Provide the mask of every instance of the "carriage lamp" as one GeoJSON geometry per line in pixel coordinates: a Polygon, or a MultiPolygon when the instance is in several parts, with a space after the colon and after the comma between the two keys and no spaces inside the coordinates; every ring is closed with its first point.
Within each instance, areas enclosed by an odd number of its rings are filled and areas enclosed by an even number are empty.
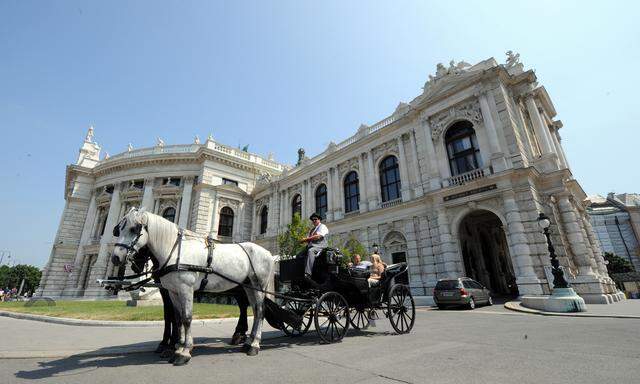
{"type": "Polygon", "coordinates": [[[553,288],[568,288],[569,286],[568,282],[565,280],[563,271],[560,267],[556,256],[555,251],[550,238],[550,229],[549,231],[550,222],[549,218],[545,214],[541,212],[538,218],[538,224],[543,231],[547,241],[548,250],[550,254],[551,263],[552,269],[552,273],[554,277],[553,282],[553,288]]]}
{"type": "Polygon", "coordinates": [[[378,243],[374,243],[372,246],[373,254],[379,254],[379,248],[377,244],[378,243]]]}

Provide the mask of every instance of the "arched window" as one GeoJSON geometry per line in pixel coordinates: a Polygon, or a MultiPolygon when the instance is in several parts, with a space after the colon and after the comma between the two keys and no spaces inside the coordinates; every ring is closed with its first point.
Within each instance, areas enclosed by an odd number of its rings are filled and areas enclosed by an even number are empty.
{"type": "Polygon", "coordinates": [[[325,218],[328,207],[327,200],[327,188],[325,184],[322,184],[317,187],[315,194],[315,205],[316,209],[315,212],[322,217],[320,218],[325,218]]]}
{"type": "Polygon", "coordinates": [[[357,172],[352,171],[347,174],[344,180],[344,187],[345,209],[345,213],[347,213],[359,210],[359,181],[357,172]]]}
{"type": "Polygon", "coordinates": [[[170,221],[170,222],[174,222],[175,220],[176,213],[176,209],[172,207],[169,207],[165,209],[162,214],[162,217],[170,221]]]}
{"type": "Polygon", "coordinates": [[[400,198],[401,197],[400,193],[401,183],[399,172],[399,168],[397,160],[395,156],[388,156],[380,163],[379,167],[380,181],[382,196],[382,202],[392,201],[400,198]]]}
{"type": "Polygon", "coordinates": [[[292,202],[292,218],[294,217],[296,213],[300,216],[301,216],[302,210],[302,202],[300,194],[296,194],[293,199],[292,202]]]}
{"type": "Polygon", "coordinates": [[[220,215],[218,231],[218,235],[221,236],[231,237],[233,233],[233,229],[234,213],[232,209],[228,207],[223,207],[220,211],[220,215]]]}
{"type": "Polygon", "coordinates": [[[466,121],[461,121],[452,125],[447,131],[445,138],[445,142],[452,176],[458,175],[467,172],[471,171],[480,167],[479,150],[475,133],[472,122],[466,121]]]}
{"type": "Polygon", "coordinates": [[[260,234],[262,234],[266,233],[267,229],[268,221],[268,208],[267,206],[263,206],[260,213],[260,234]]]}

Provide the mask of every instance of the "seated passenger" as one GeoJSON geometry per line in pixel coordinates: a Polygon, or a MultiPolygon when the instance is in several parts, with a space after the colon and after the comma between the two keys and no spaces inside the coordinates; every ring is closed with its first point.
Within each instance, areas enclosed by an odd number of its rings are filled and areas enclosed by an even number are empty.
{"type": "Polygon", "coordinates": [[[361,256],[358,254],[354,254],[353,258],[353,262],[348,263],[348,267],[351,268],[361,269],[365,270],[369,268],[372,264],[368,261],[363,261],[361,260],[361,256]]]}
{"type": "Polygon", "coordinates": [[[381,276],[385,269],[385,265],[378,254],[373,254],[370,256],[371,262],[371,274],[368,280],[370,286],[378,285],[380,282],[381,276]]]}

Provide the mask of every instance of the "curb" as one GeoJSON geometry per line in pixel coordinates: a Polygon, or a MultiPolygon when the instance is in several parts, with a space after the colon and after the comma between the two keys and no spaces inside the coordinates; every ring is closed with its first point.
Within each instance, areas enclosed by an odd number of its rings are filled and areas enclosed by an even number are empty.
{"type": "Polygon", "coordinates": [[[640,319],[640,316],[628,315],[604,315],[584,313],[567,313],[547,312],[524,307],[518,301],[514,301],[504,303],[504,308],[514,311],[519,312],[538,315],[547,316],[573,317],[596,318],[610,318],[633,319],[640,319]]]}
{"type": "MultiPolygon", "coordinates": [[[[164,326],[164,321],[112,321],[90,320],[77,319],[57,317],[16,312],[6,311],[0,311],[0,316],[24,320],[40,321],[42,322],[66,325],[81,326],[117,327],[129,327],[133,328],[142,327],[157,327],[164,326]]],[[[192,321],[192,326],[203,326],[238,322],[238,317],[232,318],[206,319],[196,319],[192,321]]],[[[248,319],[253,318],[250,315],[248,319]]]]}

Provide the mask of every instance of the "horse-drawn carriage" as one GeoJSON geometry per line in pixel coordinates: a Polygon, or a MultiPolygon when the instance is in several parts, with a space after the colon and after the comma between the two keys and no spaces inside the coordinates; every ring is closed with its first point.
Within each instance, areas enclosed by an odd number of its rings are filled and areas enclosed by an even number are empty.
{"type": "Polygon", "coordinates": [[[296,258],[280,261],[279,282],[289,287],[281,297],[281,305],[302,319],[292,324],[285,323],[282,329],[289,336],[299,336],[307,333],[313,323],[320,338],[325,342],[330,343],[340,341],[345,335],[350,326],[356,329],[367,329],[370,319],[375,319],[379,311],[389,319],[394,330],[397,334],[410,333],[415,319],[415,305],[408,285],[395,282],[395,278],[407,272],[406,262],[387,266],[378,284],[371,286],[368,280],[369,272],[361,269],[341,267],[342,255],[337,249],[327,248],[317,256],[311,280],[304,275],[304,258],[296,258]]]}

